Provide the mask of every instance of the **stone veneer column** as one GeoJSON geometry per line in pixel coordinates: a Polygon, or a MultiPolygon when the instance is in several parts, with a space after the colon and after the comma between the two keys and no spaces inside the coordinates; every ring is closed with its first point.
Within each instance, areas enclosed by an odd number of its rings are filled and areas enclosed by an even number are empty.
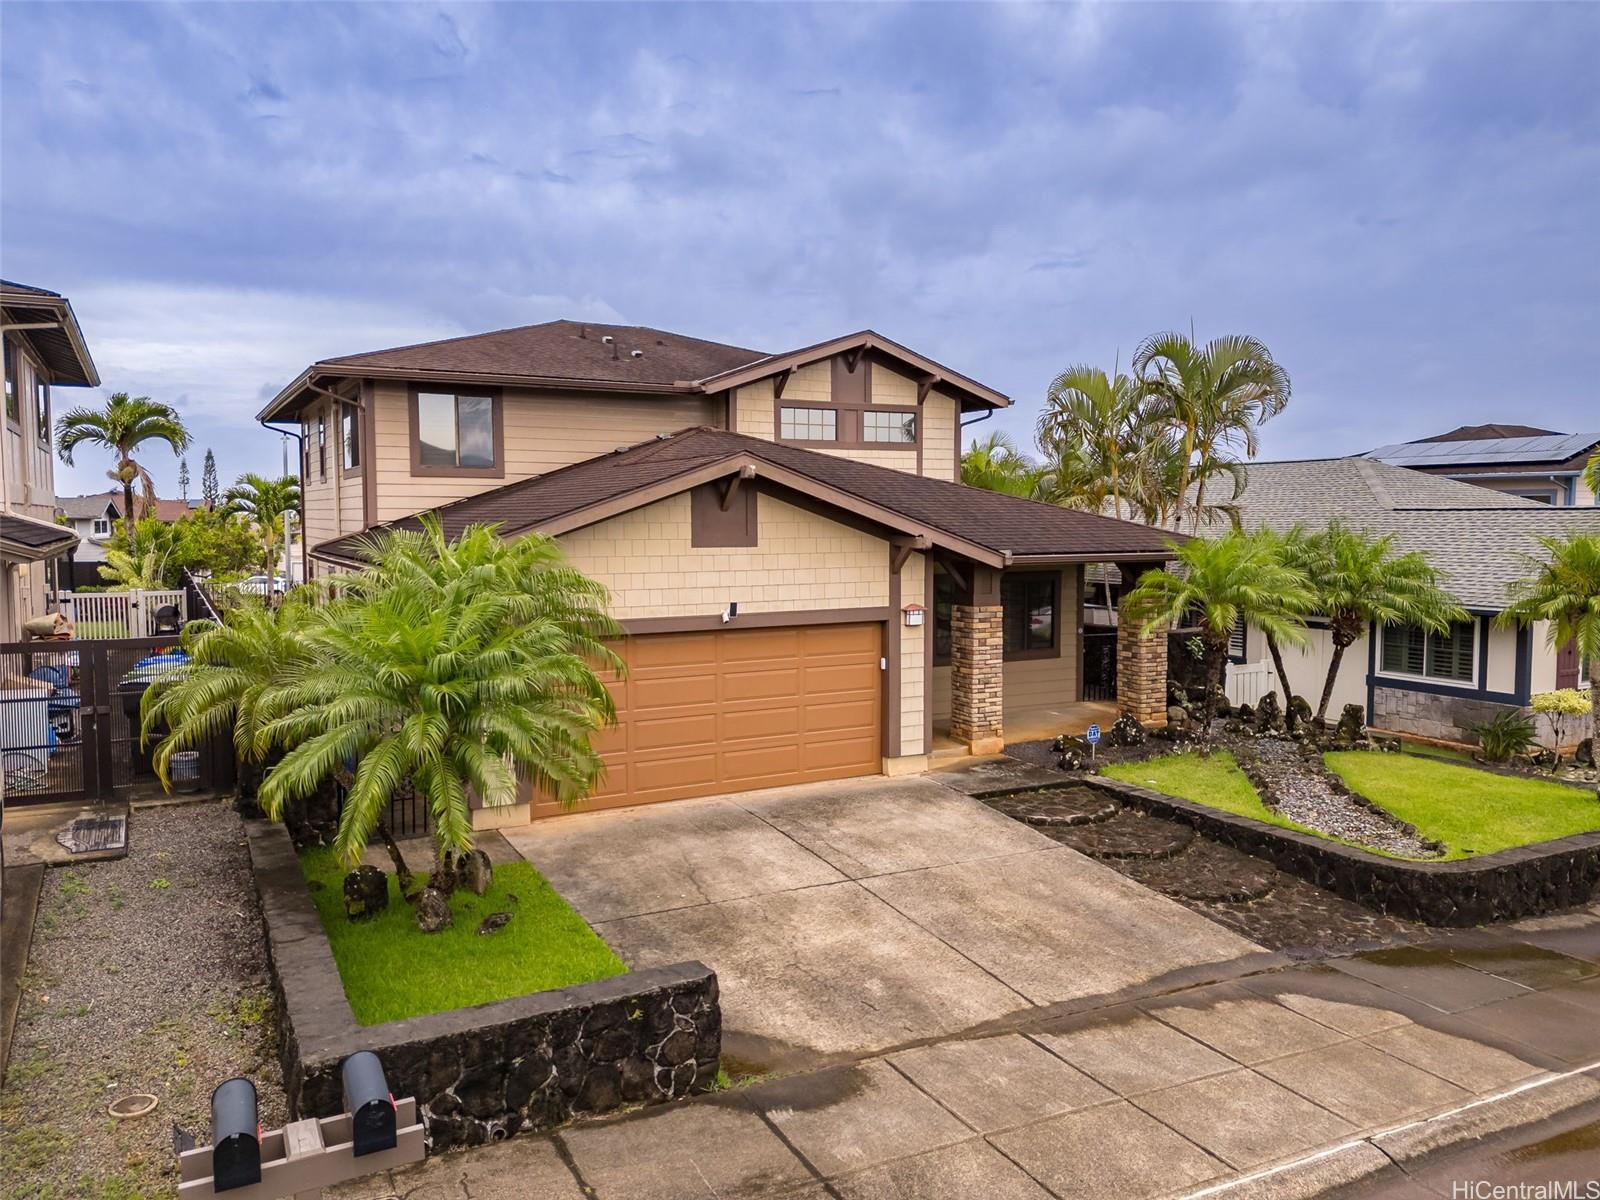
{"type": "Polygon", "coordinates": [[[1117,701],[1120,714],[1129,715],[1147,728],[1164,728],[1167,723],[1168,694],[1167,631],[1164,626],[1154,627],[1147,636],[1140,636],[1137,623],[1128,616],[1126,598],[1146,565],[1119,564],[1121,579],[1117,641],[1117,701]]]}
{"type": "Polygon", "coordinates": [[[956,739],[967,743],[971,754],[988,754],[1003,750],[1003,649],[1002,610],[1000,605],[955,604],[952,613],[951,664],[951,734],[956,739]]]}

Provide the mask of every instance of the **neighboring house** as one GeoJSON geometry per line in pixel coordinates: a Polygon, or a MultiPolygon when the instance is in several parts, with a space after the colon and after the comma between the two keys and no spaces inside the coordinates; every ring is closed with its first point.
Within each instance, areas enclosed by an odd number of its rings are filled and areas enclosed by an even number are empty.
{"type": "Polygon", "coordinates": [[[1451,478],[1550,505],[1568,507],[1592,507],[1600,504],[1600,498],[1585,485],[1583,475],[1586,464],[1600,449],[1600,432],[1566,434],[1520,425],[1493,424],[1464,427],[1417,441],[1383,446],[1363,456],[1430,474],[1451,478]]]}
{"type": "Polygon", "coordinates": [[[46,614],[53,564],[78,544],[77,535],[55,522],[52,413],[54,387],[98,387],[99,377],[68,300],[55,292],[0,280],[0,333],[4,364],[4,408],[0,418],[0,604],[0,641],[17,639],[26,620],[46,614]]]}
{"type": "MultiPolygon", "coordinates": [[[[123,496],[119,488],[96,494],[56,498],[56,509],[82,541],[73,556],[74,561],[80,563],[96,563],[105,561],[105,545],[117,531],[122,519],[123,496]]],[[[164,523],[171,524],[192,511],[198,504],[176,499],[156,498],[152,515],[164,523]]],[[[145,519],[146,504],[136,491],[135,500],[136,519],[145,519]]]]}
{"type": "MultiPolygon", "coordinates": [[[[1526,706],[1532,693],[1586,685],[1594,665],[1580,662],[1573,648],[1550,648],[1545,622],[1526,629],[1496,627],[1492,620],[1506,605],[1508,584],[1531,573],[1526,556],[1540,552],[1539,535],[1600,534],[1600,510],[1559,508],[1360,457],[1248,465],[1246,489],[1239,501],[1244,529],[1324,526],[1333,519],[1374,534],[1394,534],[1398,550],[1425,552],[1471,620],[1442,636],[1394,626],[1347,649],[1329,713],[1334,717],[1347,702],[1362,705],[1375,728],[1458,742],[1475,742],[1474,728],[1505,708],[1526,706]]],[[[1316,706],[1326,674],[1332,646],[1323,622],[1314,621],[1308,648],[1284,652],[1293,689],[1316,706]]],[[[1235,639],[1230,686],[1250,677],[1261,690],[1279,689],[1262,634],[1252,627],[1235,639]]]]}
{"type": "MultiPolygon", "coordinates": [[[[601,738],[609,775],[589,807],[633,804],[810,780],[924,770],[940,733],[978,753],[1000,748],[1007,723],[1041,710],[1064,722],[1081,697],[1081,575],[1083,563],[1115,562],[1131,573],[1171,558],[1170,533],[967,488],[957,483],[961,421],[1007,406],[1005,395],[870,331],[775,355],[652,330],[560,322],[317,362],[277,395],[259,419],[298,423],[310,574],[321,576],[360,562],[357,534],[435,511],[451,534],[474,522],[496,522],[508,536],[537,531],[556,537],[574,564],[610,588],[630,673],[616,689],[621,725],[601,738]]],[[[1128,639],[1123,643],[1118,703],[1148,724],[1165,722],[1165,639],[1128,639]]]]}

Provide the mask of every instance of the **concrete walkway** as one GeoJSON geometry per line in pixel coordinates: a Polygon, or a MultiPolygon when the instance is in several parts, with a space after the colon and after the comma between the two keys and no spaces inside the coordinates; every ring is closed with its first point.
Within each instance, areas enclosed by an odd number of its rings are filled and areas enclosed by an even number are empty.
{"type": "Polygon", "coordinates": [[[1405,1197],[1449,1195],[1449,1178],[1428,1169],[1443,1145],[1600,1101],[1600,1078],[1579,1069],[1600,1062],[1600,908],[1489,932],[1471,931],[1417,947],[1271,971],[985,1033],[969,1033],[837,1066],[441,1158],[342,1190],[339,1200],[507,1200],[524,1197],[674,1200],[693,1197],[999,1198],[1306,1197],[1335,1186],[1405,1197]]]}
{"type": "Polygon", "coordinates": [[[577,816],[503,831],[507,842],[535,865],[633,968],[698,959],[718,972],[724,1018],[724,1060],[736,1073],[794,1072],[984,1028],[996,1028],[1153,986],[1226,978],[1275,960],[1246,939],[962,794],[928,780],[873,778],[577,816]]]}

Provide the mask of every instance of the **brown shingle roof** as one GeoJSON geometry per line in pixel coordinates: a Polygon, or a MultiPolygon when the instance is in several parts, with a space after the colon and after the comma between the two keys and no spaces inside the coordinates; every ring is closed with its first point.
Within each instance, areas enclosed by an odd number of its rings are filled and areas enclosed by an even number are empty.
{"type": "MultiPolygon", "coordinates": [[[[545,528],[582,511],[732,459],[746,459],[811,482],[841,498],[893,514],[940,541],[967,543],[1002,558],[1165,558],[1176,535],[1139,524],[1025,500],[716,429],[693,428],[433,509],[448,537],[457,535],[470,524],[497,524],[510,535],[545,528]]],[[[319,555],[347,559],[359,557],[358,538],[346,537],[316,546],[319,555]]],[[[420,529],[418,515],[391,524],[398,528],[420,529]]]]}
{"type": "Polygon", "coordinates": [[[30,344],[48,372],[52,386],[99,386],[100,380],[69,301],[58,293],[33,286],[0,279],[0,316],[7,325],[36,326],[17,335],[30,344]]]}
{"type": "Polygon", "coordinates": [[[671,386],[709,376],[762,359],[766,353],[644,327],[590,324],[560,320],[539,324],[322,360],[318,365],[345,370],[365,368],[443,374],[518,376],[596,383],[671,386]]]}

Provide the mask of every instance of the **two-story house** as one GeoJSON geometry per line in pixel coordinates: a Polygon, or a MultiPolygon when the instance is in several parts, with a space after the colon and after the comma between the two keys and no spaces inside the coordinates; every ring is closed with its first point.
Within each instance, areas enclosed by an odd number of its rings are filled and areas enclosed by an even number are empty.
{"type": "Polygon", "coordinates": [[[45,614],[53,565],[79,542],[75,532],[55,522],[54,457],[52,423],[52,389],[60,387],[99,386],[99,377],[69,302],[56,292],[0,280],[0,333],[4,364],[4,411],[0,418],[0,641],[17,639],[26,620],[45,614]]]}
{"type": "MultiPolygon", "coordinates": [[[[434,512],[453,535],[472,523],[495,523],[507,537],[537,531],[558,539],[572,563],[608,587],[630,671],[616,686],[620,725],[602,738],[609,775],[589,807],[632,804],[811,780],[924,770],[939,739],[981,754],[1000,749],[1008,722],[1041,713],[1063,729],[1083,697],[1080,645],[1083,564],[1115,561],[1127,576],[1171,557],[1171,533],[960,486],[961,427],[1009,404],[1003,393],[870,331],[775,355],[649,329],[557,322],[319,361],[306,369],[260,412],[262,423],[294,423],[300,435],[308,571],[313,577],[360,564],[359,534],[386,526],[417,527],[419,513],[434,512]]],[[[1146,723],[1165,723],[1165,637],[1141,638],[1123,623],[1116,688],[1120,706],[1146,723]]],[[[551,807],[529,797],[535,816],[551,807]]]]}
{"type": "Polygon", "coordinates": [[[1488,489],[1558,507],[1600,507],[1600,496],[1588,487],[1583,476],[1588,463],[1600,450],[1600,431],[1566,434],[1518,424],[1490,424],[1462,427],[1411,442],[1387,445],[1371,451],[1364,456],[1393,465],[1471,483],[1488,489]]]}

